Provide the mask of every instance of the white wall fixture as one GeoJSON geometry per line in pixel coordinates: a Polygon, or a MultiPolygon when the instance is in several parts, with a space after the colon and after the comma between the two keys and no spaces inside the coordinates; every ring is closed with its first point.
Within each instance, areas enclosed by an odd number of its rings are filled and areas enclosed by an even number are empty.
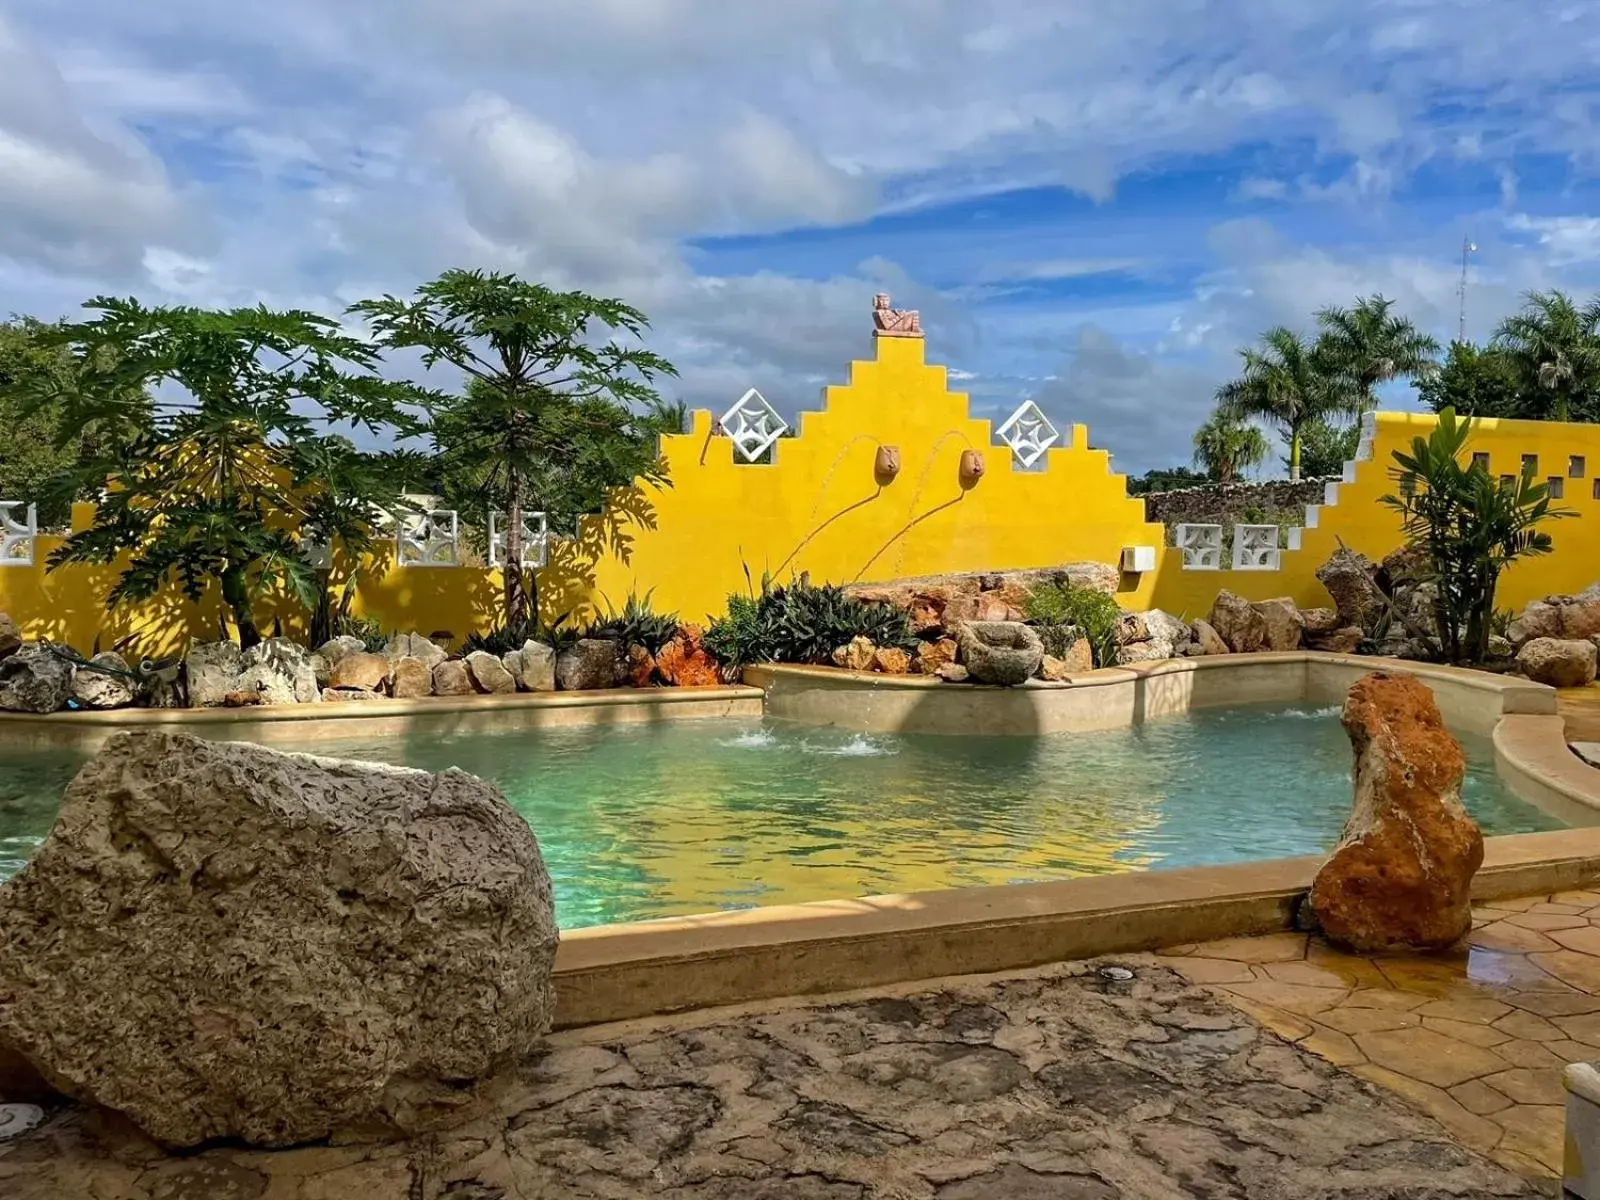
{"type": "Polygon", "coordinates": [[[459,544],[459,517],[455,510],[435,510],[403,514],[397,518],[397,564],[403,567],[440,567],[460,565],[459,544]]]}
{"type": "Polygon", "coordinates": [[[998,437],[1010,448],[1016,462],[1024,469],[1031,468],[1060,437],[1059,432],[1031,399],[1018,407],[997,432],[998,437]]]}
{"type": "Polygon", "coordinates": [[[0,567],[11,566],[33,566],[35,559],[35,545],[38,531],[36,505],[19,501],[0,501],[0,567]]]}
{"type": "MultiPolygon", "coordinates": [[[[549,538],[547,515],[543,512],[524,512],[522,516],[523,540],[521,559],[523,568],[541,568],[547,565],[549,538]]],[[[501,566],[505,555],[505,525],[508,519],[505,513],[490,511],[489,516],[488,559],[491,567],[501,566]]]]}
{"type": "Polygon", "coordinates": [[[1183,554],[1183,570],[1220,570],[1222,566],[1223,540],[1224,532],[1222,524],[1178,524],[1175,535],[1176,544],[1183,554]]]}
{"type": "Polygon", "coordinates": [[[1281,568],[1281,551],[1279,547],[1279,527],[1275,525],[1258,525],[1236,524],[1234,528],[1233,559],[1233,569],[1239,570],[1275,571],[1281,568]]]}
{"type": "Polygon", "coordinates": [[[1122,549],[1121,562],[1121,570],[1128,573],[1145,573],[1155,571],[1157,552],[1155,546],[1129,546],[1122,549]]]}
{"type": "Polygon", "coordinates": [[[721,431],[733,441],[736,456],[748,463],[756,462],[790,427],[757,389],[751,388],[720,418],[721,431]]]}

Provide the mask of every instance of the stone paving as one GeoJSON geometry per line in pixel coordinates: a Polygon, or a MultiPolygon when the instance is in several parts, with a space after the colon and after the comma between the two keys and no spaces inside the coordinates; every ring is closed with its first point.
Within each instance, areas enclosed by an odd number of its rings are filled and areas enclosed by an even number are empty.
{"type": "MultiPolygon", "coordinates": [[[[1120,960],[1126,979],[1098,964],[1067,964],[1039,971],[566,1033],[501,1086],[487,1115],[450,1133],[400,1144],[323,1146],[271,1153],[222,1147],[171,1158],[101,1116],[67,1109],[36,1134],[0,1149],[0,1194],[11,1200],[599,1200],[1184,1200],[1439,1199],[1552,1196],[1555,1190],[1493,1163],[1390,1094],[1330,1065],[1303,1010],[1359,1012],[1354,990],[1301,937],[1197,948],[1172,963],[1230,989],[1300,1041],[1294,1046],[1148,956],[1120,960]]],[[[1367,993],[1406,1001],[1365,1011],[1413,1013],[1412,998],[1374,968],[1359,968],[1367,993]]],[[[1534,1073],[1493,1086],[1545,1100],[1534,1073]]],[[[1355,1032],[1353,1039],[1427,1028],[1400,1022],[1355,1032]]],[[[1517,1073],[1498,1061],[1474,1063],[1473,1079],[1517,1073]]],[[[1545,1025],[1504,1035],[1538,1046],[1545,1025]]],[[[1484,1030],[1466,1007],[1443,1019],[1484,1030]]],[[[1576,996],[1552,976],[1548,995],[1576,996]]],[[[1535,902],[1505,914],[1544,916],[1535,902]]],[[[1473,1045],[1442,1033],[1442,1045],[1473,1045]]],[[[1419,967],[1415,986],[1433,986],[1419,967]]]]}
{"type": "Polygon", "coordinates": [[[1461,951],[1436,958],[1361,958],[1336,952],[1312,937],[1289,934],[1176,948],[1161,959],[1237,1006],[1290,1041],[1401,1095],[1443,1124],[1464,1144],[1524,1173],[1554,1177],[1561,1171],[1564,1134],[1562,1070],[1569,1062],[1600,1059],[1600,891],[1581,891],[1488,903],[1475,910],[1475,927],[1461,951]]]}

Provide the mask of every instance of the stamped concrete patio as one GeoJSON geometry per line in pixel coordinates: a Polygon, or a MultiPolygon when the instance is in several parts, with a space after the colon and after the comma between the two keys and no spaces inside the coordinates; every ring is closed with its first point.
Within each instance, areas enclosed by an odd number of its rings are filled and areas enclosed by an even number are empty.
{"type": "MultiPolygon", "coordinates": [[[[320,1146],[270,1153],[223,1147],[171,1158],[113,1122],[78,1110],[64,1112],[38,1133],[0,1149],[0,1192],[12,1200],[556,1200],[562,1198],[697,1200],[1179,1200],[1202,1197],[1274,1200],[1554,1196],[1553,1183],[1531,1181],[1480,1154],[1490,1147],[1530,1171],[1547,1148],[1546,1067],[1513,1066],[1469,1038],[1544,1047],[1550,1064],[1571,1044],[1560,1021],[1595,1010],[1578,970],[1600,967],[1584,950],[1543,949],[1549,920],[1576,931],[1588,898],[1505,907],[1483,934],[1499,945],[1528,936],[1539,949],[1508,952],[1509,974],[1478,985],[1434,963],[1345,964],[1314,949],[1304,937],[1267,938],[1199,948],[1166,961],[1225,989],[1299,1043],[1284,1040],[1150,956],[1054,968],[563,1033],[501,1088],[488,1115],[450,1133],[393,1145],[320,1146]],[[1460,1141],[1391,1092],[1338,1069],[1318,1054],[1386,1035],[1394,1045],[1366,1042],[1374,1058],[1427,1075],[1425,1058],[1480,1054],[1449,1086],[1480,1085],[1447,1114],[1460,1141]],[[1539,1013],[1459,988],[1542,997],[1539,1013]],[[1335,1012],[1400,1014],[1363,1029],[1360,1019],[1318,1026],[1335,1012]],[[1473,1117],[1467,1099],[1478,1109],[1523,1113],[1515,1122],[1473,1117]],[[1457,1005],[1436,1018],[1418,1010],[1453,998],[1457,1005]],[[1570,985],[1529,958],[1573,974],[1570,985]],[[1500,1032],[1513,1012],[1532,1023],[1500,1032]],[[1407,1046],[1426,1032],[1438,1043],[1407,1046]]],[[[1413,1098],[1434,1099],[1433,1087],[1363,1066],[1361,1070],[1413,1098]]]]}

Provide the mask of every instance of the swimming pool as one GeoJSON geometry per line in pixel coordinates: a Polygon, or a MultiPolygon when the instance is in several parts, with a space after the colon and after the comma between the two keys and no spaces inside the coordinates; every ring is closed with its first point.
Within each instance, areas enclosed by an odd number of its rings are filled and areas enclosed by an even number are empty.
{"type": "MultiPolygon", "coordinates": [[[[315,740],[311,752],[440,770],[452,765],[496,781],[538,835],[555,884],[559,922],[568,928],[749,906],[1276,858],[1325,851],[1336,839],[1351,806],[1350,749],[1335,707],[1273,705],[1204,710],[1108,732],[969,738],[839,733],[770,721],[693,721],[647,726],[315,740]]],[[[0,760],[0,880],[15,872],[51,826],[62,789],[87,755],[69,750],[7,750],[0,760]]],[[[1470,763],[1464,799],[1488,835],[1562,828],[1561,822],[1513,796],[1495,774],[1487,738],[1462,737],[1470,763]]]]}

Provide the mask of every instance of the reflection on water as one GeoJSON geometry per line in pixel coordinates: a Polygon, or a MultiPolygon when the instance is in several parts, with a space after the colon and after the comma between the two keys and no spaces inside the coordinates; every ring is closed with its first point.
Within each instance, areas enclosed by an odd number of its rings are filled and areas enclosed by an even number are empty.
{"type": "MultiPolygon", "coordinates": [[[[1336,839],[1350,805],[1350,750],[1334,709],[1251,707],[1199,713],[1113,732],[1010,738],[942,738],[838,733],[771,723],[678,723],[651,727],[474,734],[413,732],[400,738],[315,742],[315,753],[383,761],[436,770],[452,766],[495,780],[538,834],[555,882],[560,922],[569,927],[745,906],[1281,857],[1323,851],[1336,839]]],[[[0,764],[0,879],[13,872],[48,829],[61,790],[82,759],[69,751],[12,752],[0,764]]],[[[1509,795],[1493,773],[1487,740],[1468,738],[1467,804],[1489,834],[1558,828],[1560,823],[1509,795]]]]}

